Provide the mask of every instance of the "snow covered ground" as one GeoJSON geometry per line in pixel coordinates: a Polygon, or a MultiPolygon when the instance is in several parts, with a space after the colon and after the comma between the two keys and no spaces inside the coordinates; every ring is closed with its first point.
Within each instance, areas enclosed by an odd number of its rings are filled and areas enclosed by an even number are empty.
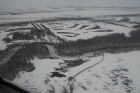
{"type": "MultiPolygon", "coordinates": [[[[64,21],[61,20],[49,22],[39,22],[36,24],[42,24],[49,28],[58,36],[64,39],[69,40],[85,39],[90,38],[97,36],[110,34],[117,33],[123,33],[127,36],[129,36],[129,31],[134,30],[133,26],[137,24],[131,22],[140,22],[140,9],[138,8],[131,9],[113,8],[88,8],[84,9],[66,8],[45,8],[38,10],[31,10],[25,11],[27,10],[21,11],[17,10],[3,11],[0,14],[0,24],[4,23],[17,22],[25,21],[51,19],[67,17],[68,18],[79,18],[90,17],[92,20],[68,20],[64,21]],[[128,15],[129,20],[128,22],[121,22],[121,19],[128,15]],[[17,15],[11,15],[11,13],[17,13],[17,15]],[[109,20],[106,22],[103,20],[109,20]],[[99,21],[95,22],[94,20],[99,21]]],[[[132,51],[132,52],[117,54],[111,54],[105,53],[103,61],[97,65],[87,70],[75,77],[76,81],[74,83],[75,87],[73,93],[131,93],[140,93],[140,84],[138,71],[140,71],[140,64],[139,59],[140,51],[132,51]]],[[[55,71],[55,67],[58,68],[60,67],[59,63],[65,60],[72,60],[80,58],[79,56],[71,57],[61,56],[56,53],[53,57],[57,59],[39,59],[35,58],[35,59],[31,61],[34,65],[36,69],[31,72],[21,71],[18,75],[12,82],[17,83],[26,88],[30,89],[34,92],[41,93],[46,93],[51,92],[53,86],[54,86],[56,93],[61,93],[64,85],[69,91],[69,87],[68,78],[75,75],[79,72],[85,68],[95,64],[101,61],[102,56],[94,57],[92,58],[85,55],[92,55],[92,53],[81,55],[88,61],[78,66],[69,68],[68,67],[68,72],[62,73],[67,77],[50,77],[51,73],[55,71]]],[[[11,32],[4,32],[6,27],[6,26],[2,26],[4,27],[0,27],[0,50],[5,49],[6,45],[2,40],[4,38],[11,32]]],[[[17,26],[7,26],[8,28],[6,29],[14,29],[19,28],[34,27],[30,24],[25,25],[17,26]]],[[[24,40],[19,40],[13,42],[24,42],[24,40]]],[[[7,36],[12,39],[12,35],[7,36]]],[[[24,31],[29,33],[29,30],[24,31]]],[[[46,36],[45,39],[49,39],[46,36]]],[[[55,50],[51,52],[56,52],[55,50]]]]}
{"type": "Polygon", "coordinates": [[[131,26],[135,25],[134,23],[124,22],[115,22],[115,24],[108,23],[104,22],[95,22],[92,20],[83,20],[85,21],[77,20],[73,20],[69,21],[58,21],[56,22],[42,23],[51,29],[51,31],[52,31],[58,36],[67,40],[72,40],[85,39],[91,38],[97,36],[106,35],[116,33],[123,33],[127,36],[129,36],[129,32],[135,29],[131,26]],[[101,27],[97,29],[94,28],[97,26],[101,27]],[[117,24],[119,25],[116,25],[117,24]],[[124,26],[121,26],[122,25],[124,26]]]}
{"type": "MultiPolygon", "coordinates": [[[[16,10],[18,11],[8,10],[12,12],[7,12],[10,14],[6,14],[0,15],[0,23],[6,22],[10,22],[25,21],[41,19],[59,17],[95,17],[95,18],[99,16],[117,15],[124,15],[135,14],[139,14],[140,10],[139,8],[134,9],[130,9],[116,8],[87,8],[86,10],[86,8],[82,10],[67,8],[62,8],[61,10],[57,9],[56,10],[52,9],[49,9],[45,8],[47,9],[31,10],[33,11],[29,10],[21,11],[16,10]],[[9,13],[19,13],[16,15],[12,15],[9,13]],[[47,11],[44,11],[45,10],[47,11]]],[[[139,20],[134,20],[137,18],[133,18],[133,20],[137,21],[139,20]]],[[[5,13],[3,10],[1,13],[5,13]]]]}
{"type": "MultiPolygon", "coordinates": [[[[140,13],[139,15],[140,9],[138,8],[131,8],[127,9],[121,8],[86,8],[82,9],[63,7],[55,8],[47,7],[49,8],[31,9],[23,9],[22,11],[17,9],[18,10],[0,10],[1,11],[0,20],[0,24],[14,22],[22,22],[34,20],[46,20],[53,19],[57,18],[57,19],[65,17],[70,18],[81,18],[88,17],[92,19],[90,20],[72,20],[62,21],[42,22],[37,24],[43,24],[49,28],[58,36],[65,39],[66,40],[71,40],[84,39],[91,38],[95,36],[105,35],[115,33],[125,33],[126,36],[129,36],[129,32],[134,29],[131,27],[137,24],[135,23],[130,23],[133,22],[140,22],[140,13]],[[103,20],[110,20],[109,22],[115,23],[116,24],[111,24],[103,22],[94,22],[94,20],[98,20],[96,21],[103,20]],[[128,16],[129,20],[130,18],[129,22],[118,22],[123,18],[128,16]],[[101,26],[100,27],[99,29],[92,29],[97,26],[101,26]],[[11,13],[18,13],[15,15],[11,15],[11,13]],[[120,26],[120,25],[124,25],[125,26],[120,26]],[[114,25],[117,24],[119,25],[114,25]],[[104,31],[106,32],[101,32],[104,31]]],[[[8,26],[4,26],[0,27],[0,32],[6,28],[8,29],[6,30],[11,29],[21,28],[34,27],[30,24],[26,24],[28,25],[24,25],[18,26],[14,25],[8,26]]],[[[2,35],[2,33],[0,33],[0,38],[1,36],[0,43],[2,48],[0,49],[4,49],[4,45],[1,40],[5,35],[2,35]]]]}
{"type": "MultiPolygon", "coordinates": [[[[118,54],[109,54],[105,53],[104,60],[99,64],[87,70],[75,77],[76,81],[74,84],[75,86],[73,93],[121,93],[128,93],[130,92],[135,93],[139,93],[140,91],[140,84],[139,79],[140,75],[138,73],[139,69],[140,71],[140,66],[139,59],[140,51],[135,51],[131,52],[118,54]]],[[[70,68],[68,72],[65,73],[66,77],[62,77],[62,78],[57,77],[51,78],[49,77],[50,73],[54,71],[54,67],[59,67],[58,63],[64,61],[60,59],[38,59],[32,60],[36,68],[34,71],[30,72],[20,72],[13,82],[17,83],[23,86],[39,93],[44,93],[48,92],[52,85],[56,88],[55,89],[56,93],[61,93],[62,87],[62,86],[66,86],[69,90],[68,83],[68,78],[69,76],[73,76],[83,69],[87,67],[97,63],[98,62],[102,59],[102,55],[98,57],[89,58],[88,57],[89,61],[79,66],[70,68]]]]}
{"type": "MultiPolygon", "coordinates": [[[[68,40],[70,40],[74,41],[80,39],[84,39],[93,38],[91,37],[106,35],[116,33],[123,33],[127,36],[129,36],[129,32],[135,29],[131,26],[137,25],[135,23],[123,22],[117,22],[111,21],[112,23],[102,22],[95,22],[92,20],[68,20],[64,21],[60,21],[44,22],[40,22],[36,24],[42,24],[49,28],[51,28],[49,29],[55,33],[55,35],[56,35],[63,39],[68,40]],[[99,27],[99,28],[96,27],[100,26],[99,27]],[[114,25],[113,23],[114,22],[114,25]]],[[[2,27],[0,28],[4,30],[1,30],[0,37],[0,45],[1,43],[0,50],[1,50],[5,49],[6,45],[2,40],[2,39],[7,37],[7,35],[8,35],[9,38],[12,39],[12,35],[13,32],[4,32],[5,27],[2,27]],[[7,34],[9,34],[11,33],[11,35],[9,35],[7,34]]],[[[8,26],[6,30],[9,31],[11,29],[28,28],[33,28],[33,27],[29,22],[29,24],[22,26],[8,26]]],[[[23,32],[25,33],[30,32],[30,29],[26,29],[28,30],[19,30],[13,31],[16,32],[23,32]]],[[[47,37],[46,40],[48,40],[47,37]]]]}

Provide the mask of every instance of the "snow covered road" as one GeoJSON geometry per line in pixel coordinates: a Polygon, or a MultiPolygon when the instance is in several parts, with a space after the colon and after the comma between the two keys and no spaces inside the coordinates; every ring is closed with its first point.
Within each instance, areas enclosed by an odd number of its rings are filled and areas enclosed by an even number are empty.
{"type": "Polygon", "coordinates": [[[69,60],[67,59],[71,60],[82,59],[87,59],[88,56],[93,56],[94,54],[94,52],[87,53],[80,55],[74,56],[70,56],[60,55],[57,51],[57,50],[54,46],[50,45],[45,45],[48,47],[49,51],[52,56],[53,57],[59,59],[66,60],[64,59],[69,60]]]}

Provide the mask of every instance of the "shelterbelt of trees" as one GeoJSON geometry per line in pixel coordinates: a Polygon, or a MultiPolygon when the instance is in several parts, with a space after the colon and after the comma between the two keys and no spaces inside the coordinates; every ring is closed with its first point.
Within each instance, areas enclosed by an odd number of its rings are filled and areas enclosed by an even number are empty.
{"type": "Polygon", "coordinates": [[[111,34],[104,36],[97,36],[90,39],[84,40],[81,39],[76,41],[68,41],[61,44],[58,44],[56,47],[59,53],[61,54],[75,56],[73,55],[78,55],[89,52],[93,52],[95,51],[108,49],[119,48],[136,47],[140,46],[140,29],[136,29],[138,30],[134,30],[129,33],[131,35],[128,37],[124,35],[126,34],[122,33],[117,33],[111,34]]]}

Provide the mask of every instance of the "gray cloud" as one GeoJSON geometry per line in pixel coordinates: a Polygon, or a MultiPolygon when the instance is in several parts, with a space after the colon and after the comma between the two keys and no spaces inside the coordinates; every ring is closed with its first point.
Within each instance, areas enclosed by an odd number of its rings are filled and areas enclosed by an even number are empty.
{"type": "Polygon", "coordinates": [[[113,7],[111,6],[120,7],[124,7],[131,6],[136,7],[140,6],[140,0],[0,0],[0,8],[27,8],[42,7],[46,7],[53,6],[51,7],[64,6],[90,6],[105,7],[113,7]]]}

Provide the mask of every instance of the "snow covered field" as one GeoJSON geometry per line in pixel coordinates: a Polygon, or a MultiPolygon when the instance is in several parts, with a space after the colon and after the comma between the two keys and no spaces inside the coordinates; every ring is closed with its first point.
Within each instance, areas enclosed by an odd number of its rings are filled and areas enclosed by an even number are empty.
{"type": "MultiPolygon", "coordinates": [[[[87,8],[83,9],[71,8],[41,8],[39,9],[28,9],[23,11],[15,10],[1,10],[0,20],[0,24],[5,24],[13,22],[23,22],[35,20],[46,20],[46,23],[45,21],[37,23],[39,24],[43,24],[49,28],[58,36],[67,40],[71,40],[84,39],[91,38],[95,36],[105,35],[115,33],[125,33],[126,36],[129,36],[129,32],[132,30],[134,25],[138,25],[134,22],[140,22],[140,13],[139,15],[140,9],[138,8],[131,8],[127,9],[123,8],[87,8]],[[65,21],[61,20],[60,21],[58,19],[61,18],[65,18],[63,17],[70,18],[89,18],[91,19],[83,20],[68,20],[66,19],[65,21]],[[126,17],[129,18],[129,21],[125,22],[121,21],[121,20],[126,17]],[[95,29],[97,25],[98,26],[100,27],[97,29],[95,29]],[[11,15],[11,13],[16,13],[15,15],[11,15]],[[49,23],[47,20],[53,20],[52,22],[49,21],[49,23]],[[57,18],[58,21],[55,21],[57,18]],[[107,20],[107,22],[105,21],[103,20],[107,20]],[[110,22],[112,23],[107,23],[110,22]]],[[[28,25],[15,26],[17,25],[5,26],[1,26],[0,29],[6,29],[4,28],[11,29],[21,28],[30,27],[34,27],[30,24],[26,24],[28,25]]]]}
{"type": "MultiPolygon", "coordinates": [[[[25,21],[43,19],[48,18],[46,19],[50,18],[59,17],[57,18],[62,17],[93,17],[97,18],[98,17],[102,18],[102,16],[115,15],[128,15],[139,14],[140,10],[139,8],[133,9],[133,8],[128,9],[118,8],[86,8],[82,10],[78,10],[77,8],[72,9],[70,8],[63,8],[59,10],[60,9],[53,10],[55,9],[48,8],[50,9],[45,8],[47,9],[41,9],[37,10],[35,9],[31,11],[31,10],[20,11],[16,10],[9,10],[8,13],[10,14],[6,14],[0,15],[0,23],[10,22],[25,21]],[[11,15],[11,13],[17,13],[17,15],[11,15]],[[44,11],[45,10],[47,11],[44,11]]],[[[140,20],[136,20],[136,18],[132,18],[132,20],[139,21],[140,21],[140,20]]],[[[1,11],[1,13],[5,13],[5,11],[1,11]]],[[[106,17],[107,19],[109,18],[107,17],[106,17]]],[[[137,17],[138,19],[140,18],[138,17],[137,17]]],[[[113,18],[112,16],[111,18],[113,18]]]]}
{"type": "MultiPolygon", "coordinates": [[[[41,93],[54,93],[51,91],[55,90],[55,93],[62,93],[63,87],[67,88],[70,93],[70,84],[73,84],[74,88],[73,93],[140,93],[140,80],[139,82],[140,74],[137,73],[140,71],[140,51],[133,51],[126,53],[114,54],[104,53],[104,57],[103,61],[101,62],[103,55],[95,57],[93,52],[86,53],[80,56],[63,56],[55,51],[51,45],[46,45],[50,51],[49,50],[50,54],[54,59],[45,58],[41,59],[36,58],[30,62],[34,64],[35,68],[32,72],[20,71],[16,78],[12,82],[19,84],[24,87],[29,89],[34,92],[41,93]],[[60,63],[64,63],[67,60],[76,60],[78,59],[82,59],[87,61],[82,64],[75,67],[68,67],[66,72],[60,72],[60,74],[67,75],[64,77],[50,77],[52,72],[59,72],[54,68],[61,68],[60,63]],[[77,81],[72,81],[68,82],[68,78],[75,75],[79,72],[85,68],[95,64],[97,65],[83,72],[74,78],[77,81]],[[96,63],[100,62],[99,64],[96,63]]],[[[106,35],[116,33],[124,33],[129,38],[129,32],[137,28],[132,27],[140,24],[140,8],[128,8],[130,9],[122,8],[87,8],[83,9],[71,8],[44,8],[42,9],[21,10],[23,11],[15,10],[6,10],[4,11],[0,10],[0,50],[4,50],[7,44],[1,39],[8,37],[12,40],[13,36],[12,32],[17,32],[26,33],[31,31],[30,29],[22,30],[19,28],[34,28],[30,21],[34,21],[36,24],[40,25],[42,24],[48,28],[57,36],[67,41],[74,41],[80,39],[86,39],[98,36],[106,35]],[[22,22],[17,25],[13,25],[12,22],[22,22]],[[10,31],[11,29],[19,29],[15,31],[10,31]],[[129,20],[123,21],[124,18],[128,18],[129,20]],[[11,22],[11,25],[6,25],[11,22]],[[22,24],[23,21],[26,24],[22,24]],[[75,18],[80,18],[78,19],[75,18]]],[[[24,42],[33,41],[35,40],[15,40],[11,42],[24,42]]],[[[47,35],[43,37],[47,40],[50,38],[47,35]]],[[[41,42],[41,39],[37,40],[41,42]]],[[[54,37],[50,35],[50,37],[54,37]]]]}
{"type": "Polygon", "coordinates": [[[44,23],[44,25],[45,25],[51,29],[56,35],[67,40],[73,40],[84,39],[93,38],[91,37],[106,35],[116,33],[123,33],[127,36],[129,36],[129,32],[135,28],[131,27],[135,25],[134,23],[121,22],[117,22],[115,23],[119,25],[111,24],[104,22],[94,22],[94,20],[90,20],[80,21],[76,20],[78,21],[60,21],[56,22],[44,23]],[[95,28],[98,26],[99,26],[99,28],[95,28]],[[119,26],[121,25],[123,24],[123,26],[119,26]]]}
{"type": "MultiPolygon", "coordinates": [[[[119,54],[106,54],[105,53],[103,62],[102,62],[94,67],[91,68],[78,75],[75,79],[76,79],[74,92],[73,93],[99,93],[128,93],[130,92],[135,93],[139,93],[140,91],[140,84],[139,79],[140,75],[138,73],[139,69],[140,71],[140,66],[139,59],[140,51],[134,51],[132,52],[125,53],[119,54]]],[[[52,84],[55,88],[56,93],[61,93],[62,87],[63,86],[65,86],[69,88],[67,84],[68,84],[68,78],[69,76],[73,76],[83,69],[87,67],[97,63],[98,62],[102,59],[102,56],[98,56],[100,57],[89,58],[88,57],[89,61],[79,66],[70,68],[69,71],[65,73],[66,77],[62,77],[62,78],[57,77],[51,78],[49,77],[50,73],[54,71],[54,67],[59,67],[59,62],[63,62],[63,60],[59,59],[45,59],[39,60],[41,59],[36,59],[31,62],[35,64],[36,69],[34,71],[30,72],[20,72],[13,82],[17,83],[23,86],[39,93],[44,93],[49,91],[49,88],[51,91],[51,86],[52,84]],[[47,84],[46,85],[45,80],[49,80],[47,84]]]]}

